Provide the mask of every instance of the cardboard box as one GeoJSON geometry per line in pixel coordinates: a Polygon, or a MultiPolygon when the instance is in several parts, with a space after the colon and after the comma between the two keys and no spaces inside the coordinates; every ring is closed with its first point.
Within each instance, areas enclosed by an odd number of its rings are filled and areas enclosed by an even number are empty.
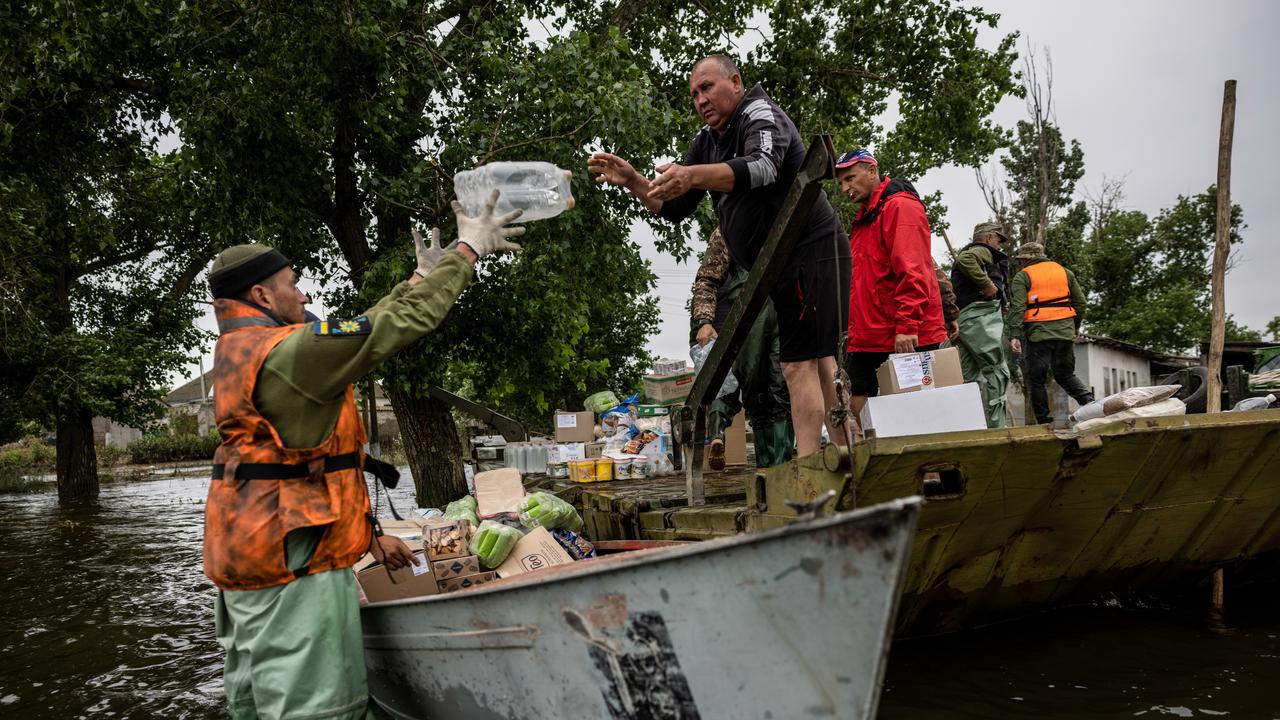
{"type": "Polygon", "coordinates": [[[564,443],[552,445],[548,453],[548,463],[566,463],[572,460],[580,460],[586,458],[586,443],[564,443]]]}
{"type": "Polygon", "coordinates": [[[556,410],[553,416],[554,438],[556,443],[589,443],[595,439],[594,430],[595,417],[593,413],[589,411],[575,412],[556,410]]]}
{"type": "MultiPolygon", "coordinates": [[[[744,412],[740,412],[733,420],[731,426],[725,429],[725,467],[736,466],[743,466],[747,463],[746,440],[746,420],[744,412]]],[[[703,467],[704,471],[709,470],[709,453],[704,452],[704,460],[703,467]]]]}
{"type": "Polygon", "coordinates": [[[581,459],[598,459],[602,457],[605,444],[604,442],[591,442],[584,445],[584,451],[585,457],[581,459]]]}
{"type": "Polygon", "coordinates": [[[549,531],[542,527],[536,527],[519,540],[508,557],[496,570],[498,577],[508,577],[535,571],[548,567],[570,563],[574,561],[549,531]]]}
{"type": "Polygon", "coordinates": [[[662,417],[670,415],[671,405],[642,404],[637,406],[637,417],[662,417]]]}
{"type": "Polygon", "coordinates": [[[478,574],[482,572],[477,555],[467,555],[465,556],[432,562],[432,571],[438,581],[462,576],[478,574]]]}
{"type": "Polygon", "coordinates": [[[464,589],[495,580],[497,577],[494,571],[487,571],[482,573],[446,579],[438,581],[437,587],[439,592],[451,592],[464,589]]]}
{"type": "Polygon", "coordinates": [[[416,550],[423,549],[423,519],[414,517],[403,520],[379,520],[379,524],[383,530],[384,534],[398,537],[409,545],[411,549],[416,550]]]}
{"type": "Polygon", "coordinates": [[[438,593],[438,583],[432,572],[431,564],[423,552],[416,552],[414,565],[389,572],[382,564],[376,564],[355,573],[359,584],[369,602],[378,602],[431,595],[438,593]]]}
{"type": "Polygon", "coordinates": [[[876,370],[880,395],[886,395],[956,386],[964,382],[957,348],[951,347],[937,350],[914,353],[893,354],[876,370]]]}
{"type": "Polygon", "coordinates": [[[453,520],[430,525],[426,527],[425,550],[429,559],[433,561],[465,556],[469,554],[468,545],[472,528],[468,520],[453,520]]]}
{"type": "Polygon", "coordinates": [[[979,389],[975,382],[918,393],[910,392],[869,398],[860,415],[860,420],[864,434],[870,437],[892,437],[986,429],[986,421],[979,389]]]}
{"type": "Polygon", "coordinates": [[[645,375],[642,381],[643,391],[646,399],[652,404],[667,404],[687,398],[696,376],[691,371],[669,375],[645,375]]]}
{"type": "Polygon", "coordinates": [[[515,468],[501,468],[475,474],[473,479],[477,504],[477,514],[480,519],[494,518],[504,514],[515,513],[520,500],[525,496],[525,492],[520,471],[515,468]]]}

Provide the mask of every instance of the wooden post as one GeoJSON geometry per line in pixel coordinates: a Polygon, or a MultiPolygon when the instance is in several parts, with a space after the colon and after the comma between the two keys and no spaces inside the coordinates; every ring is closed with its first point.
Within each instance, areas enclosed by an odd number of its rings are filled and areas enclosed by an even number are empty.
{"type": "Polygon", "coordinates": [[[1213,609],[1219,612],[1223,610],[1225,604],[1224,591],[1224,572],[1222,568],[1219,568],[1214,571],[1212,578],[1212,582],[1211,601],[1213,609]]]}
{"type": "Polygon", "coordinates": [[[1211,330],[1207,363],[1208,377],[1207,413],[1221,412],[1221,369],[1225,332],[1225,272],[1229,254],[1231,217],[1230,188],[1230,172],[1236,99],[1236,80],[1226,80],[1224,90],[1218,160],[1215,247],[1212,271],[1211,330]]]}

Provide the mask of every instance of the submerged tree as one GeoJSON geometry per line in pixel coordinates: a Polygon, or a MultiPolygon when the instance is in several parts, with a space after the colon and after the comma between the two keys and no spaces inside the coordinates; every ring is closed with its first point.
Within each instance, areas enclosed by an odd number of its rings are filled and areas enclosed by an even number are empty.
{"type": "Polygon", "coordinates": [[[152,40],[164,30],[161,4],[62,3],[30,6],[25,13],[0,18],[8,52],[0,74],[0,206],[0,316],[0,410],[10,431],[18,418],[32,420],[57,432],[57,486],[62,499],[92,498],[99,493],[91,419],[98,414],[137,426],[155,418],[169,373],[184,365],[199,340],[192,289],[199,272],[212,256],[212,247],[192,221],[189,199],[195,191],[176,158],[156,152],[156,136],[163,129],[165,59],[152,40]]]}

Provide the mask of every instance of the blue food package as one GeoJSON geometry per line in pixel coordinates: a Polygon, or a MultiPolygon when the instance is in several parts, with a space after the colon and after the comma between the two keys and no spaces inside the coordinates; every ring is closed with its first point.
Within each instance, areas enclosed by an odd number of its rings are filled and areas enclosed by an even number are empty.
{"type": "Polygon", "coordinates": [[[572,531],[563,529],[558,529],[550,532],[557,541],[574,560],[596,557],[595,548],[586,538],[572,531]]]}

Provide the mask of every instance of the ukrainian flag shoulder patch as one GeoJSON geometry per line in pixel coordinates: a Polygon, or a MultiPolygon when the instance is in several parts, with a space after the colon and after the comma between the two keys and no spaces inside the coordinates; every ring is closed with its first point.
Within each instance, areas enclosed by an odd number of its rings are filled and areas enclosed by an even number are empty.
{"type": "Polygon", "coordinates": [[[367,316],[360,316],[353,319],[337,319],[319,320],[313,322],[313,333],[318,336],[341,337],[371,334],[371,323],[367,316]]]}

